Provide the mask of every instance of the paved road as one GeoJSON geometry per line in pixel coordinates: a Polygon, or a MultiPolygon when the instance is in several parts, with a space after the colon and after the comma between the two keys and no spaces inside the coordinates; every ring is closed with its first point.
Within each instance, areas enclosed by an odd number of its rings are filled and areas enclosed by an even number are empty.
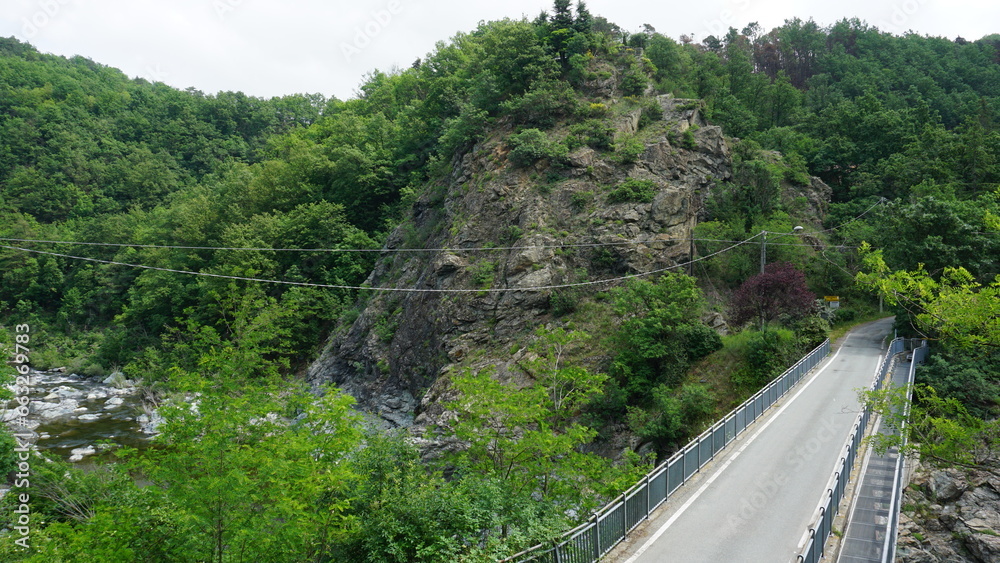
{"type": "Polygon", "coordinates": [[[793,560],[804,533],[819,504],[859,410],[856,389],[870,386],[882,356],[882,340],[891,329],[892,320],[886,319],[855,328],[835,354],[822,363],[812,375],[787,394],[725,451],[718,461],[705,467],[701,478],[685,486],[691,488],[667,504],[645,528],[645,536],[630,540],[614,559],[630,563],[677,562],[692,563],[753,562],[778,563],[793,560]]]}

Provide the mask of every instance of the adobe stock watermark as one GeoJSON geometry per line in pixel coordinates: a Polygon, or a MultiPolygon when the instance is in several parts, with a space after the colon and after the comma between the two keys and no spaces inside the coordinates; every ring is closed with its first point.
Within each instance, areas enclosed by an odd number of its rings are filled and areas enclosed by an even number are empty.
{"type": "Polygon", "coordinates": [[[146,64],[144,68],[144,73],[142,77],[152,83],[160,82],[165,83],[170,75],[162,69],[160,65],[150,65],[146,64]]]}
{"type": "Polygon", "coordinates": [[[213,0],[212,5],[217,16],[221,19],[225,18],[228,15],[244,4],[244,0],[213,0]]]}
{"type": "Polygon", "coordinates": [[[807,463],[820,452],[824,450],[837,436],[834,418],[828,418],[822,422],[816,435],[797,447],[787,455],[783,469],[756,482],[754,488],[746,493],[740,500],[728,516],[728,525],[735,527],[751,520],[762,511],[767,510],[772,500],[784,487],[793,475],[808,470],[807,463]]]}
{"type": "Polygon", "coordinates": [[[389,26],[395,17],[404,10],[399,0],[390,0],[384,8],[371,12],[369,20],[363,24],[355,27],[355,33],[351,42],[341,42],[340,48],[346,61],[350,63],[353,57],[360,54],[366,48],[389,26]]]}
{"type": "Polygon", "coordinates": [[[22,32],[27,39],[32,39],[36,37],[40,31],[46,27],[62,13],[66,6],[70,4],[73,0],[37,0],[37,9],[31,16],[22,18],[22,32]]]}
{"type": "Polygon", "coordinates": [[[27,417],[30,411],[31,372],[30,363],[31,327],[27,324],[18,324],[15,328],[15,344],[13,364],[17,372],[14,388],[16,406],[13,410],[16,415],[16,424],[21,430],[13,435],[16,441],[14,452],[16,456],[16,468],[15,479],[10,494],[17,493],[12,524],[14,543],[22,549],[30,548],[31,519],[30,496],[31,457],[33,433],[27,429],[27,417]]]}
{"type": "Polygon", "coordinates": [[[887,19],[884,18],[879,21],[879,28],[883,31],[890,31],[897,34],[905,33],[909,28],[905,27],[912,17],[918,13],[924,4],[928,3],[928,0],[901,0],[892,4],[891,9],[891,13],[887,19]]]}
{"type": "Polygon", "coordinates": [[[749,9],[751,4],[750,0],[734,0],[729,7],[723,9],[717,18],[703,22],[705,34],[705,37],[712,36],[721,39],[725,37],[729,29],[738,25],[741,20],[741,15],[749,9]]]}

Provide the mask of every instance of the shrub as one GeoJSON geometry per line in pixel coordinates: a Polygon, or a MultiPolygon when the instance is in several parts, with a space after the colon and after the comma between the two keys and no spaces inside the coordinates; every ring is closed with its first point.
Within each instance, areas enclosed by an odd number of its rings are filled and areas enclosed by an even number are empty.
{"type": "Polygon", "coordinates": [[[548,158],[552,150],[550,141],[545,133],[537,129],[533,128],[525,130],[510,137],[509,142],[511,149],[509,156],[510,161],[516,166],[521,167],[527,167],[544,158],[548,158]]]}
{"type": "Polygon", "coordinates": [[[789,367],[797,357],[799,351],[792,331],[785,329],[769,329],[759,332],[753,332],[747,342],[745,367],[734,378],[736,384],[754,389],[758,389],[789,367]]]}
{"type": "Polygon", "coordinates": [[[683,132],[681,144],[683,148],[690,150],[697,150],[697,142],[694,136],[694,132],[692,128],[688,128],[683,132]]]}
{"type": "Polygon", "coordinates": [[[574,92],[568,84],[562,81],[546,81],[534,87],[527,93],[503,103],[503,109],[509,113],[518,123],[544,128],[552,127],[559,118],[574,115],[577,111],[577,100],[574,92]]]}
{"type": "Polygon", "coordinates": [[[620,85],[621,91],[624,96],[639,96],[643,94],[649,83],[648,78],[639,65],[632,64],[623,74],[620,85]]]}
{"type": "Polygon", "coordinates": [[[643,98],[640,103],[641,113],[638,126],[641,129],[652,123],[663,119],[663,109],[655,98],[643,98]]]}
{"type": "Polygon", "coordinates": [[[678,331],[679,335],[684,342],[690,361],[697,361],[722,348],[722,340],[718,333],[710,327],[700,323],[696,324],[690,324],[681,326],[678,331]]]}
{"type": "Polygon", "coordinates": [[[0,475],[5,476],[16,469],[17,461],[17,455],[14,450],[17,446],[17,442],[7,427],[0,427],[0,475]]]}
{"type": "Polygon", "coordinates": [[[613,129],[608,124],[601,120],[597,119],[589,119],[581,123],[570,126],[571,139],[573,139],[578,143],[585,144],[595,149],[602,150],[611,149],[613,142],[613,129]]]}
{"type": "Polygon", "coordinates": [[[609,110],[608,106],[603,103],[589,103],[588,110],[588,115],[591,117],[597,118],[606,116],[608,114],[609,110]]]}
{"type": "Polygon", "coordinates": [[[793,153],[785,154],[782,160],[784,165],[783,174],[784,179],[794,184],[805,186],[810,184],[811,179],[805,159],[797,153],[793,153]]]}
{"type": "Polygon", "coordinates": [[[684,437],[684,428],[680,402],[671,392],[670,388],[664,385],[658,385],[652,389],[652,404],[649,411],[645,411],[637,407],[629,407],[627,418],[629,426],[640,438],[653,442],[659,450],[670,444],[681,441],[684,437]]]}
{"type": "Polygon", "coordinates": [[[594,196],[593,192],[587,191],[575,192],[571,195],[571,203],[574,209],[579,212],[585,210],[590,202],[593,201],[594,196]]]}
{"type": "Polygon", "coordinates": [[[553,314],[557,316],[562,316],[574,312],[576,309],[581,297],[579,289],[574,288],[565,288],[554,290],[551,294],[549,300],[550,308],[553,314]]]}
{"type": "Polygon", "coordinates": [[[495,270],[497,266],[497,262],[493,261],[482,261],[471,267],[472,281],[474,285],[487,288],[492,286],[495,274],[495,270]]]}
{"type": "Polygon", "coordinates": [[[629,179],[617,186],[608,196],[608,203],[621,203],[630,201],[637,202],[648,203],[652,202],[656,194],[656,186],[655,182],[649,180],[633,179],[629,179]]]}
{"type": "Polygon", "coordinates": [[[708,388],[699,384],[687,384],[677,393],[666,385],[658,385],[652,389],[652,406],[647,412],[633,406],[628,409],[627,419],[631,429],[643,439],[651,441],[661,453],[665,451],[672,445],[676,445],[685,440],[696,431],[701,421],[710,416],[714,410],[715,398],[708,388]]]}
{"type": "Polygon", "coordinates": [[[709,417],[713,412],[715,405],[715,398],[713,394],[705,385],[697,384],[686,384],[682,387],[679,398],[681,410],[685,420],[685,424],[688,428],[689,432],[695,431],[699,422],[709,417]]]}
{"type": "Polygon", "coordinates": [[[603,393],[593,397],[586,407],[586,425],[591,427],[600,428],[612,423],[616,424],[620,422],[625,414],[628,403],[628,394],[614,378],[610,378],[606,383],[603,393]]]}
{"type": "Polygon", "coordinates": [[[819,345],[828,337],[830,328],[829,322],[822,318],[813,316],[802,319],[794,325],[794,329],[804,349],[811,349],[819,345]]]}
{"type": "Polygon", "coordinates": [[[627,164],[636,162],[645,150],[645,144],[635,136],[622,136],[614,143],[615,159],[620,163],[627,164]]]}

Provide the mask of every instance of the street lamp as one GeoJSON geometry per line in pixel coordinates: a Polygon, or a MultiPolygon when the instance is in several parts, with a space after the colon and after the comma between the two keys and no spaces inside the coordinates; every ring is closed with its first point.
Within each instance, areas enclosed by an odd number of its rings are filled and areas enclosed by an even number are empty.
{"type": "MultiPolygon", "coordinates": [[[[766,247],[768,231],[765,230],[761,232],[762,238],[760,260],[760,273],[763,274],[765,269],[766,259],[766,247]]],[[[796,234],[803,230],[803,226],[795,226],[790,233],[771,233],[779,236],[783,236],[792,234],[796,234]]]]}

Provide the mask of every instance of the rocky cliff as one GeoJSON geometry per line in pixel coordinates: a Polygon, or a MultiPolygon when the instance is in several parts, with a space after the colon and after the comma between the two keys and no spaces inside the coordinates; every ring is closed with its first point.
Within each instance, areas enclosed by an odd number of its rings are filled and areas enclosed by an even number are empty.
{"type": "MultiPolygon", "coordinates": [[[[550,319],[553,303],[567,297],[559,291],[532,288],[605,279],[674,265],[689,258],[691,232],[698,220],[704,196],[714,183],[731,177],[729,150],[720,128],[706,124],[700,113],[700,101],[657,97],[664,118],[640,130],[641,110],[625,111],[612,120],[617,138],[636,138],[645,145],[635,162],[626,163],[614,152],[580,147],[558,162],[544,160],[522,169],[509,162],[511,127],[502,125],[451,164],[450,172],[415,201],[410,217],[388,238],[385,257],[366,280],[373,287],[427,290],[480,290],[472,293],[410,292],[372,292],[360,306],[356,320],[333,335],[307,376],[314,385],[332,382],[357,398],[361,407],[392,425],[409,425],[421,408],[419,400],[448,366],[504,350],[504,357],[480,358],[502,363],[519,341],[550,319]],[[610,203],[607,195],[628,178],[652,182],[656,192],[651,201],[610,203]],[[420,252],[396,252],[405,249],[451,249],[420,252]],[[589,247],[593,242],[613,245],[589,247]]],[[[558,138],[559,127],[548,135],[558,138]]]]}

